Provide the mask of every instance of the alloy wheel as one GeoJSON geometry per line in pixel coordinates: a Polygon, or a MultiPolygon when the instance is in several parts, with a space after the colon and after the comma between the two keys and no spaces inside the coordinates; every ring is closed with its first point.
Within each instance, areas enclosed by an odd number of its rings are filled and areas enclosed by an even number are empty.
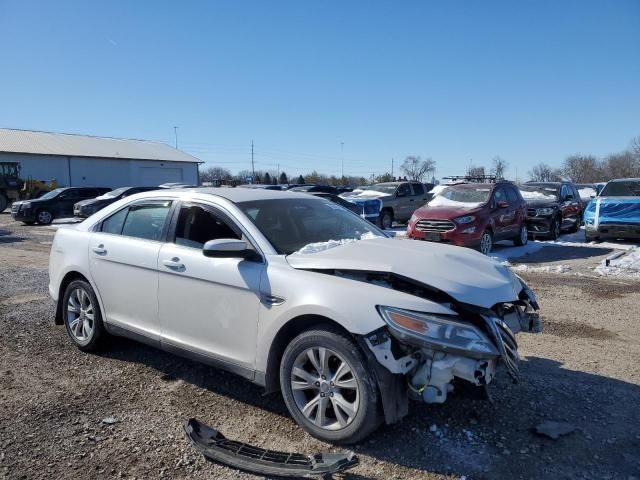
{"type": "Polygon", "coordinates": [[[71,293],[67,305],[67,322],[71,333],[78,341],[83,342],[88,341],[91,337],[93,332],[95,316],[94,309],[91,299],[86,291],[80,288],[76,288],[71,293]]]}
{"type": "Polygon", "coordinates": [[[526,224],[523,224],[520,229],[520,241],[522,245],[526,245],[528,242],[528,229],[526,224]]]}
{"type": "Polygon", "coordinates": [[[490,233],[486,232],[482,235],[480,242],[480,252],[486,255],[490,253],[492,248],[492,238],[490,233]]]}
{"type": "Polygon", "coordinates": [[[51,223],[52,219],[52,215],[50,212],[46,211],[42,211],[38,213],[38,222],[45,225],[51,223]]]}
{"type": "Polygon", "coordinates": [[[360,398],[358,384],[352,368],[341,356],[332,350],[322,347],[312,347],[299,354],[294,363],[291,373],[291,387],[295,403],[300,412],[312,423],[318,427],[328,430],[339,430],[350,424],[358,413],[360,398]]]}

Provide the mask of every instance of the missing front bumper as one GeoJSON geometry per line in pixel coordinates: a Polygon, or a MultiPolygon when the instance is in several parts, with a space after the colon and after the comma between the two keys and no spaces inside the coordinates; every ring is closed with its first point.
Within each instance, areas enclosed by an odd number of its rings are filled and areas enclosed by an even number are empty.
{"type": "Polygon", "coordinates": [[[227,439],[218,431],[193,418],[187,421],[184,426],[187,438],[207,459],[247,472],[263,475],[300,478],[309,478],[317,476],[325,477],[351,468],[357,464],[358,460],[352,451],[344,454],[324,453],[309,455],[268,450],[227,439]]]}

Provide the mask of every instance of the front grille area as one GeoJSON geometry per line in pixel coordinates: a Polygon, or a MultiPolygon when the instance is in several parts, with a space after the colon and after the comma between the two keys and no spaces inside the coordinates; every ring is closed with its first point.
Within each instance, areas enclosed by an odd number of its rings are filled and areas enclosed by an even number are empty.
{"type": "Polygon", "coordinates": [[[537,213],[535,208],[529,208],[527,211],[527,215],[530,217],[534,217],[538,214],[537,213]]]}
{"type": "Polygon", "coordinates": [[[514,334],[502,320],[496,317],[483,317],[491,331],[501,356],[500,358],[503,362],[514,383],[519,383],[519,370],[518,365],[519,361],[518,348],[517,342],[514,334]]]}
{"type": "Polygon", "coordinates": [[[11,208],[11,212],[14,213],[18,213],[19,209],[19,205],[13,204],[12,204],[11,208]]]}
{"type": "Polygon", "coordinates": [[[446,232],[455,229],[455,224],[448,220],[441,220],[423,219],[418,221],[415,225],[415,230],[423,232],[446,232]]]}

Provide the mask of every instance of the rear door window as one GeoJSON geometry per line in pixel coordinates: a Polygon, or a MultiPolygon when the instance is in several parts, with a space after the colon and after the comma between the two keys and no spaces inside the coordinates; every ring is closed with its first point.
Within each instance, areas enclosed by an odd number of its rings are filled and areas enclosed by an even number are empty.
{"type": "Polygon", "coordinates": [[[154,241],[160,241],[171,205],[170,201],[159,203],[134,205],[130,207],[122,228],[122,235],[154,241]]]}
{"type": "Polygon", "coordinates": [[[408,183],[402,183],[398,188],[397,192],[401,195],[402,195],[406,196],[411,195],[411,191],[410,187],[408,183]]]}
{"type": "Polygon", "coordinates": [[[125,208],[112,215],[103,221],[101,231],[105,233],[115,234],[120,235],[129,209],[125,208]]]}
{"type": "Polygon", "coordinates": [[[425,192],[423,185],[421,184],[415,183],[417,184],[412,184],[414,194],[413,192],[414,197],[415,196],[423,196],[425,192]]]}

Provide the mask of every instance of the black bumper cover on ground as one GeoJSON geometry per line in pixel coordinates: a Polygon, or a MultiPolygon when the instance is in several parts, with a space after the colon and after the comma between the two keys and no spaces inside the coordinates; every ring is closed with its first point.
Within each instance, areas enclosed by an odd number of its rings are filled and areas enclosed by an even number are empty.
{"type": "Polygon", "coordinates": [[[188,440],[210,460],[247,472],[266,475],[303,478],[317,476],[327,477],[333,474],[338,473],[357,465],[358,460],[352,451],[345,454],[331,453],[325,453],[309,455],[273,451],[226,439],[220,432],[193,418],[184,423],[184,427],[188,440]]]}

